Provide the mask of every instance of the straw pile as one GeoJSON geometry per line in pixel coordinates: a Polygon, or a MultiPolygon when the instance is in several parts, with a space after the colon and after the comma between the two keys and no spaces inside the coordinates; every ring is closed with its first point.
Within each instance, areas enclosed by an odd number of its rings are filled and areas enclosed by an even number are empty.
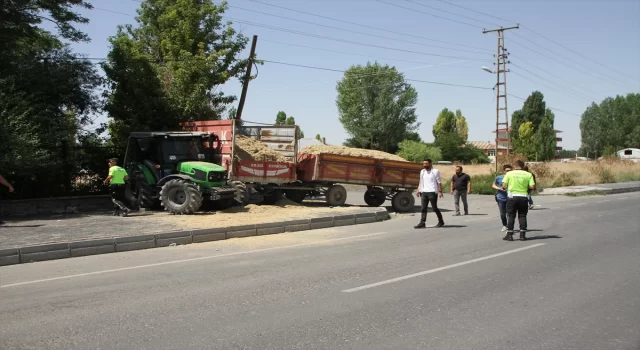
{"type": "Polygon", "coordinates": [[[278,152],[270,148],[260,141],[249,137],[239,135],[236,138],[236,144],[235,155],[236,159],[241,160],[267,161],[280,162],[286,162],[286,158],[278,152]]]}
{"type": "Polygon", "coordinates": [[[300,154],[312,154],[316,155],[326,153],[324,154],[346,155],[351,156],[366,157],[385,160],[406,161],[405,159],[399,156],[381,151],[365,149],[345,147],[346,146],[317,145],[312,145],[306,147],[299,151],[300,154]]]}

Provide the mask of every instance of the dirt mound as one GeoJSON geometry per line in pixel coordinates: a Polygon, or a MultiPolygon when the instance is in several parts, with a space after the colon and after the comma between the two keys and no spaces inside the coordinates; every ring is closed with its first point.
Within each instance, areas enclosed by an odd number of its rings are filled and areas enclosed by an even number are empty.
{"type": "Polygon", "coordinates": [[[301,206],[301,204],[293,201],[284,197],[280,199],[274,204],[277,206],[286,206],[284,207],[293,206],[301,206]]]}
{"type": "Polygon", "coordinates": [[[270,148],[262,142],[252,138],[244,136],[237,136],[236,139],[235,157],[239,160],[269,161],[280,162],[287,162],[286,158],[278,152],[270,148]]]}
{"type": "Polygon", "coordinates": [[[345,147],[345,146],[317,145],[312,145],[304,148],[299,151],[300,154],[316,154],[314,155],[325,153],[339,155],[343,155],[365,157],[387,160],[402,161],[406,161],[405,159],[399,156],[381,151],[365,149],[345,147]]]}

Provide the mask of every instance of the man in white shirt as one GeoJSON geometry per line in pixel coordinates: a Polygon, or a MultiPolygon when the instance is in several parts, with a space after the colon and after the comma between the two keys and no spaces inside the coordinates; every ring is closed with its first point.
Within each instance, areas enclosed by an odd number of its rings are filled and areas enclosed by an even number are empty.
{"type": "Polygon", "coordinates": [[[418,188],[416,192],[416,196],[421,198],[421,220],[414,228],[418,229],[426,227],[426,221],[428,206],[430,202],[434,212],[438,218],[438,223],[435,227],[440,227],[444,226],[444,223],[442,215],[437,205],[438,197],[442,198],[443,196],[440,172],[432,167],[432,163],[431,159],[425,159],[423,162],[424,169],[421,170],[420,175],[420,179],[418,188]]]}

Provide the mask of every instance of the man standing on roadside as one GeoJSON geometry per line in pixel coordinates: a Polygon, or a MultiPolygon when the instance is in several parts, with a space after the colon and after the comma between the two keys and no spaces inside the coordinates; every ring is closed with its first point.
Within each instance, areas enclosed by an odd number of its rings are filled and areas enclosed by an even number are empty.
{"type": "Polygon", "coordinates": [[[124,217],[128,215],[130,211],[123,202],[125,199],[125,183],[128,179],[128,175],[125,169],[117,165],[117,159],[113,158],[108,161],[109,167],[109,174],[104,183],[109,185],[109,190],[114,207],[114,211],[113,216],[118,216],[122,210],[122,216],[124,217]]]}
{"type": "Polygon", "coordinates": [[[535,182],[531,173],[523,170],[524,164],[521,160],[517,160],[514,165],[515,170],[510,171],[506,173],[502,181],[502,189],[508,189],[507,210],[508,219],[507,222],[507,233],[503,240],[513,241],[514,228],[516,213],[518,217],[520,231],[520,241],[526,240],[525,236],[527,228],[527,215],[529,207],[527,195],[529,190],[535,190],[535,182]]]}
{"type": "Polygon", "coordinates": [[[423,162],[423,168],[420,173],[419,185],[415,195],[421,198],[421,219],[418,225],[414,226],[414,228],[418,229],[426,227],[427,210],[430,203],[438,219],[438,223],[435,227],[440,227],[444,226],[444,223],[442,215],[437,205],[438,197],[442,198],[443,194],[442,190],[440,172],[432,167],[432,163],[431,159],[425,159],[423,162]]]}
{"type": "Polygon", "coordinates": [[[498,205],[502,224],[503,225],[502,232],[507,232],[507,213],[506,209],[508,196],[507,191],[502,189],[503,179],[506,173],[512,170],[512,166],[506,163],[503,167],[504,174],[496,176],[492,187],[498,191],[496,195],[496,201],[498,205]]]}
{"type": "Polygon", "coordinates": [[[468,215],[468,207],[467,196],[471,191],[471,177],[467,174],[463,173],[463,167],[458,165],[452,178],[450,186],[450,193],[454,196],[455,212],[455,216],[460,216],[460,208],[459,204],[461,197],[463,203],[464,211],[464,215],[468,215]]]}
{"type": "MultiPolygon", "coordinates": [[[[3,186],[7,187],[9,192],[13,192],[14,190],[14,189],[10,183],[2,176],[0,174],[0,184],[5,185],[3,186]]],[[[0,206],[0,225],[4,225],[5,223],[2,218],[2,209],[0,206]]]]}

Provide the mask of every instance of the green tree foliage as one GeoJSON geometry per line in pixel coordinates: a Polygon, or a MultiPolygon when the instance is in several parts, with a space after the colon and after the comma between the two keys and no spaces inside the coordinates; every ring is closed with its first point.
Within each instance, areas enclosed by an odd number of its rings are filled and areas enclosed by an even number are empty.
{"type": "Polygon", "coordinates": [[[468,139],[468,125],[466,119],[462,114],[461,110],[457,109],[459,110],[456,110],[456,130],[460,136],[464,139],[465,143],[468,139]]]}
{"type": "Polygon", "coordinates": [[[0,1],[0,167],[15,185],[18,195],[29,196],[33,193],[41,195],[53,195],[64,192],[66,185],[62,173],[69,169],[65,164],[69,157],[68,151],[75,147],[77,130],[90,123],[90,117],[99,109],[99,100],[93,92],[102,82],[91,62],[77,57],[58,37],[73,42],[88,41],[87,36],[73,26],[78,23],[88,23],[87,19],[74,12],[73,7],[92,8],[84,1],[23,0],[23,1],[0,1]],[[59,37],[39,27],[44,22],[55,23],[59,37]]]}
{"type": "Polygon", "coordinates": [[[483,151],[469,144],[466,144],[462,136],[456,132],[449,132],[447,133],[440,133],[434,142],[434,146],[438,147],[441,151],[443,160],[450,161],[459,161],[465,163],[479,163],[483,164],[489,162],[489,159],[483,151]]]}
{"type": "Polygon", "coordinates": [[[534,140],[535,133],[534,128],[532,122],[526,122],[521,124],[518,130],[519,138],[520,150],[520,154],[524,155],[529,159],[535,159],[536,148],[535,139],[534,140]]]}
{"type": "Polygon", "coordinates": [[[581,136],[581,154],[588,155],[591,157],[604,155],[605,148],[614,149],[616,152],[622,149],[631,147],[636,148],[640,148],[640,122],[640,94],[636,93],[603,100],[599,105],[593,104],[587,108],[582,115],[580,124],[581,136]]]}
{"type": "Polygon", "coordinates": [[[463,143],[467,141],[468,137],[468,125],[466,119],[462,114],[461,110],[451,111],[446,108],[444,108],[439,114],[433,127],[432,133],[436,139],[442,134],[457,133],[462,137],[463,143]]]}
{"type": "Polygon", "coordinates": [[[453,133],[457,132],[457,127],[456,116],[453,111],[451,111],[446,108],[444,108],[438,115],[432,131],[434,138],[437,139],[440,135],[453,133]]]}
{"type": "Polygon", "coordinates": [[[394,68],[387,65],[381,65],[377,63],[353,66],[346,71],[343,77],[337,84],[338,95],[336,101],[339,114],[339,119],[350,138],[345,142],[346,146],[379,150],[391,153],[395,153],[398,149],[398,144],[418,129],[419,125],[416,114],[417,92],[412,86],[405,82],[403,75],[394,68]]]}
{"type": "Polygon", "coordinates": [[[316,134],[315,139],[321,141],[322,139],[321,135],[320,134],[316,134]]]}
{"type": "Polygon", "coordinates": [[[286,113],[282,111],[279,111],[276,117],[275,124],[278,125],[283,125],[286,123],[287,117],[286,113]]]}
{"type": "Polygon", "coordinates": [[[537,159],[542,161],[553,159],[555,152],[556,144],[556,140],[554,128],[554,115],[546,106],[544,99],[544,95],[538,91],[534,91],[525,101],[522,109],[515,111],[512,115],[510,138],[514,153],[521,154],[527,154],[527,152],[533,152],[534,158],[536,153],[538,154],[537,159]],[[521,125],[530,121],[533,127],[534,139],[536,143],[544,141],[546,144],[537,144],[535,150],[528,149],[530,146],[530,138],[521,138],[519,134],[521,125]],[[542,131],[539,130],[545,119],[547,120],[542,131]]]}
{"type": "Polygon", "coordinates": [[[212,0],[188,1],[155,0],[142,2],[136,18],[138,26],[120,26],[116,35],[110,38],[111,48],[104,70],[111,83],[106,109],[111,119],[109,127],[112,137],[120,144],[131,130],[176,129],[179,121],[220,119],[229,104],[236,100],[235,96],[227,95],[215,88],[234,78],[243,78],[246,73],[247,59],[239,59],[239,55],[246,46],[248,39],[234,30],[230,23],[223,24],[221,15],[227,10],[227,2],[216,4],[212,0]]]}
{"type": "Polygon", "coordinates": [[[422,142],[410,140],[404,140],[398,144],[399,150],[396,154],[409,161],[414,162],[422,162],[426,158],[432,159],[432,161],[436,162],[442,160],[442,154],[440,150],[436,147],[428,145],[422,142]]]}

